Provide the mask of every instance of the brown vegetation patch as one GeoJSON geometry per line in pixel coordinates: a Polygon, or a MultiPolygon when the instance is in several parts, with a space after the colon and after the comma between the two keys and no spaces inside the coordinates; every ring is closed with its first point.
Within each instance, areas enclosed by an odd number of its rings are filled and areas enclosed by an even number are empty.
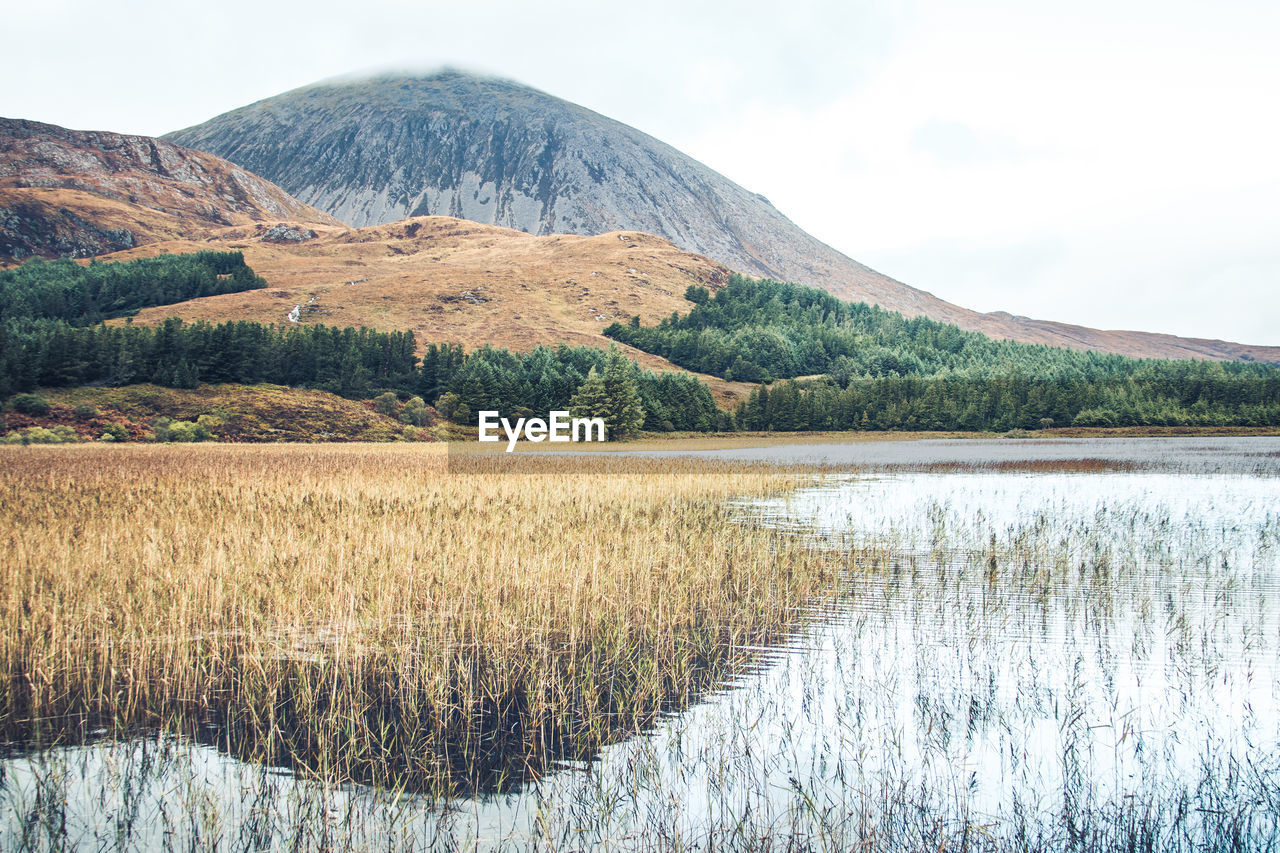
{"type": "Polygon", "coordinates": [[[215,440],[232,442],[392,441],[411,436],[418,439],[437,438],[438,428],[406,430],[404,424],[376,412],[371,401],[352,401],[327,392],[264,384],[252,386],[220,384],[189,390],[142,384],[111,388],[91,387],[41,390],[51,407],[47,416],[32,416],[10,411],[3,414],[6,430],[65,425],[71,427],[83,440],[97,440],[110,425],[120,425],[128,434],[129,440],[148,440],[156,417],[192,422],[203,416],[210,417],[215,440]],[[76,415],[77,407],[90,407],[94,414],[76,415]]]}

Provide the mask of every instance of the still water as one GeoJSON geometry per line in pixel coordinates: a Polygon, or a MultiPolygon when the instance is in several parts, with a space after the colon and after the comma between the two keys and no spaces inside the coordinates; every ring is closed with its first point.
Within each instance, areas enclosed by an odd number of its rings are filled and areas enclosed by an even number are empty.
{"type": "Polygon", "coordinates": [[[0,845],[7,849],[56,834],[69,846],[189,847],[219,842],[226,848],[353,846],[483,849],[938,849],[1279,849],[1280,823],[1280,442],[1266,439],[895,442],[717,452],[857,468],[825,471],[817,485],[780,498],[737,505],[741,523],[785,528],[842,560],[846,592],[838,601],[799,615],[794,635],[694,706],[665,717],[653,729],[607,748],[591,762],[564,766],[508,796],[435,803],[359,787],[321,789],[278,771],[240,764],[211,749],[163,738],[46,751],[2,761],[0,845]]]}

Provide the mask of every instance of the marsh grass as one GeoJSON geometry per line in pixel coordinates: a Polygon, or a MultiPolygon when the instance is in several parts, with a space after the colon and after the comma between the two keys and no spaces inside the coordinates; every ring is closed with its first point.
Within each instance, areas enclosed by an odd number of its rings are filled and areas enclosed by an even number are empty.
{"type": "Polygon", "coordinates": [[[1190,474],[1084,465],[929,468],[865,476],[757,504],[754,512],[792,530],[811,524],[821,536],[862,553],[872,543],[886,559],[853,578],[845,614],[829,623],[791,667],[795,679],[822,692],[823,711],[793,714],[779,738],[791,762],[773,776],[798,780],[803,789],[776,811],[782,838],[805,832],[825,849],[1118,850],[1280,850],[1280,717],[1274,712],[1280,691],[1279,520],[1275,477],[1252,477],[1253,461],[1240,459],[1237,473],[1190,474]],[[814,727],[813,719],[838,721],[830,727],[814,727]]]}
{"type": "Polygon", "coordinates": [[[794,536],[732,524],[726,498],[773,493],[796,485],[802,473],[702,463],[529,458],[520,462],[528,476],[499,476],[476,459],[470,473],[447,472],[444,452],[430,447],[207,447],[31,448],[5,453],[0,470],[4,564],[0,579],[0,726],[8,743],[42,748],[154,730],[189,736],[244,760],[285,767],[328,784],[352,781],[437,796],[506,790],[566,757],[583,757],[690,701],[796,621],[799,604],[833,594],[835,575],[827,554],[794,536]]]}

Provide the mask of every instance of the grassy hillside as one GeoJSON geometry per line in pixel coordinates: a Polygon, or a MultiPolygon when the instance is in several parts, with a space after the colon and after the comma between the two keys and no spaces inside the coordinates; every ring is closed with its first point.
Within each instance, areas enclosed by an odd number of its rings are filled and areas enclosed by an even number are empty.
{"type": "MultiPolygon", "coordinates": [[[[271,283],[266,290],[209,297],[139,312],[134,323],[157,324],[169,316],[213,322],[236,320],[289,324],[291,311],[298,322],[413,332],[418,342],[457,342],[470,351],[488,344],[527,353],[539,345],[610,346],[602,331],[610,323],[637,315],[651,323],[688,306],[682,295],[691,284],[716,289],[728,280],[729,270],[703,257],[681,251],[663,239],[626,231],[591,237],[560,235],[545,237],[443,217],[420,217],[389,225],[350,230],[312,226],[319,236],[300,243],[268,243],[263,225],[227,229],[215,240],[165,242],[107,256],[103,260],[124,260],[166,252],[181,253],[212,249],[240,251],[254,271],[271,283]]],[[[730,407],[747,395],[751,386],[703,376],[720,405],[730,407]]],[[[679,369],[661,357],[626,347],[626,354],[650,370],[671,371],[679,369]]]]}

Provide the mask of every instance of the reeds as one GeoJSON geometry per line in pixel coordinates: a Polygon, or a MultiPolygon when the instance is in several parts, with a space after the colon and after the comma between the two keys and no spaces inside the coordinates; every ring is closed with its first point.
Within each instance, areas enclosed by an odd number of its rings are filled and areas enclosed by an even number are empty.
{"type": "Polygon", "coordinates": [[[242,758],[287,766],[329,782],[349,779],[429,793],[496,790],[538,773],[554,758],[583,755],[648,724],[662,709],[689,702],[795,620],[798,605],[835,590],[831,560],[798,537],[735,525],[725,505],[727,497],[762,495],[795,485],[801,475],[760,466],[725,469],[711,463],[527,458],[472,461],[469,474],[449,470],[438,447],[206,447],[30,448],[7,450],[0,461],[0,543],[0,720],[9,743],[76,743],[95,730],[118,736],[141,729],[190,734],[242,758]]]}

